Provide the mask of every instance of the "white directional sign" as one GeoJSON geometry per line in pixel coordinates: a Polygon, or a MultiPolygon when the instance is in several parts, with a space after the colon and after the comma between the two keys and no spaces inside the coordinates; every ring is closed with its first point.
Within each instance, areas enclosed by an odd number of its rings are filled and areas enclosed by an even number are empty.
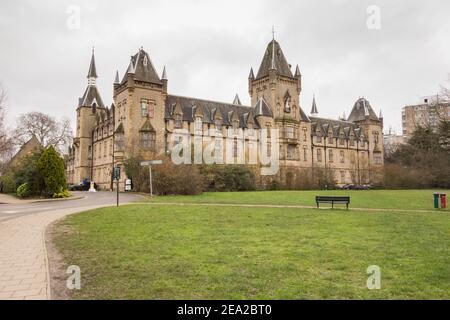
{"type": "Polygon", "coordinates": [[[148,161],[143,161],[139,164],[142,166],[153,165],[162,164],[162,160],[150,160],[148,161]]]}
{"type": "Polygon", "coordinates": [[[139,164],[142,166],[149,166],[149,172],[150,192],[150,196],[153,197],[153,193],[152,178],[152,170],[151,166],[154,165],[162,164],[163,163],[162,160],[149,160],[147,161],[143,161],[139,164]]]}

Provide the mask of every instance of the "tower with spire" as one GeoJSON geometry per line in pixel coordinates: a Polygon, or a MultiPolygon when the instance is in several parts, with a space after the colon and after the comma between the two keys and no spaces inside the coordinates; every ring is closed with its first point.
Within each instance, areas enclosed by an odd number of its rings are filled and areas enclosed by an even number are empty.
{"type": "Polygon", "coordinates": [[[77,109],[77,119],[76,136],[74,140],[74,153],[76,154],[75,159],[79,159],[74,164],[74,180],[78,182],[82,181],[84,179],[91,179],[92,169],[92,148],[93,144],[92,139],[92,132],[95,125],[97,113],[100,110],[106,109],[97,87],[96,81],[98,77],[95,61],[95,53],[93,48],[87,76],[87,86],[83,94],[79,99],[77,109]]]}

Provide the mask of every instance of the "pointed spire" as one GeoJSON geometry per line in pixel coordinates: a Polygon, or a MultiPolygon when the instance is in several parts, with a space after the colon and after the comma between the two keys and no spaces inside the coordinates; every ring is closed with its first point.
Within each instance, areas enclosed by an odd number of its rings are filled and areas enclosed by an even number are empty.
{"type": "Polygon", "coordinates": [[[167,80],[166,67],[164,66],[162,74],[161,80],[167,80]]]}
{"type": "Polygon", "coordinates": [[[90,65],[87,77],[89,79],[94,78],[94,79],[98,77],[96,71],[95,61],[94,48],[92,50],[92,54],[91,58],[90,65]]]}
{"type": "Polygon", "coordinates": [[[298,77],[301,76],[300,70],[298,64],[297,64],[294,77],[298,77]]]}
{"type": "Polygon", "coordinates": [[[346,121],[346,114],[344,110],[342,117],[342,120],[346,121]]]}
{"type": "Polygon", "coordinates": [[[287,61],[279,44],[276,40],[271,40],[267,46],[262,60],[258,71],[256,75],[256,80],[269,75],[270,70],[276,70],[279,75],[286,76],[292,78],[293,76],[292,72],[287,61]]]}
{"type": "Polygon", "coordinates": [[[118,70],[116,70],[115,81],[114,79],[114,84],[120,84],[119,75],[118,70]]]}
{"type": "Polygon", "coordinates": [[[254,75],[253,69],[252,67],[250,71],[249,78],[250,80],[254,80],[255,76],[254,75]]]}
{"type": "Polygon", "coordinates": [[[235,105],[242,105],[242,104],[238,95],[237,93],[233,101],[234,106],[235,105]]]}
{"type": "Polygon", "coordinates": [[[310,114],[312,115],[316,115],[318,114],[318,110],[316,105],[315,96],[316,95],[313,95],[313,99],[312,106],[310,114]]]}
{"type": "Polygon", "coordinates": [[[383,117],[382,110],[380,109],[379,115],[379,119],[382,119],[383,117]]]}

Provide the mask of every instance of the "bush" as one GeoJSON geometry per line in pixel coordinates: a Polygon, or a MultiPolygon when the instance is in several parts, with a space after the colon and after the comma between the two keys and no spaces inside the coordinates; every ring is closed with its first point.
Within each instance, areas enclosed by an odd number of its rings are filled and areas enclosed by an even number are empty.
{"type": "Polygon", "coordinates": [[[248,167],[236,165],[208,165],[201,167],[200,171],[205,180],[205,187],[207,191],[251,191],[256,189],[256,181],[254,173],[248,167]]]}
{"type": "Polygon", "coordinates": [[[68,190],[66,189],[60,188],[58,192],[54,193],[52,197],[55,198],[66,198],[70,197],[70,194],[68,190]]]}
{"type": "Polygon", "coordinates": [[[18,196],[22,198],[29,197],[30,195],[30,189],[28,183],[23,183],[18,187],[16,192],[17,196],[18,196]]]}
{"type": "Polygon", "coordinates": [[[5,174],[0,177],[0,192],[3,193],[15,193],[17,188],[16,187],[15,178],[15,174],[12,172],[8,172],[10,173],[5,174]]]}
{"type": "Polygon", "coordinates": [[[193,165],[174,165],[170,159],[164,159],[162,165],[157,165],[152,167],[153,172],[153,185],[155,193],[162,195],[191,195],[202,194],[204,187],[204,181],[197,166],[193,165]]]}
{"type": "Polygon", "coordinates": [[[20,166],[13,168],[13,173],[15,186],[14,191],[18,188],[17,187],[26,182],[29,186],[30,191],[30,195],[41,195],[45,187],[45,183],[43,178],[37,165],[38,160],[41,155],[41,151],[37,150],[20,161],[20,166]]]}
{"type": "Polygon", "coordinates": [[[67,190],[67,185],[65,175],[64,164],[63,160],[55,150],[52,145],[43,151],[37,162],[37,166],[44,180],[45,186],[45,193],[52,196],[56,193],[60,193],[62,191],[67,190]]]}
{"type": "MultiPolygon", "coordinates": [[[[164,164],[152,166],[153,193],[161,195],[193,195],[202,193],[204,187],[203,178],[200,174],[196,165],[174,165],[170,158],[161,158],[164,164]]],[[[149,179],[149,170],[147,166],[140,166],[141,158],[130,158],[125,161],[124,165],[126,176],[132,180],[133,190],[139,192],[150,192],[149,179]]]]}

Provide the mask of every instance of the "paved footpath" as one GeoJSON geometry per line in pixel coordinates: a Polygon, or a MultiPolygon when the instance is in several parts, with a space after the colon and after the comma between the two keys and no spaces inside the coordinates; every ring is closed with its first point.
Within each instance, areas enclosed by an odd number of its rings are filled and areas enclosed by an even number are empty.
{"type": "MultiPolygon", "coordinates": [[[[83,199],[65,201],[51,202],[0,204],[0,299],[13,299],[17,300],[28,299],[50,299],[49,279],[47,257],[44,236],[46,227],[55,221],[67,215],[74,213],[115,204],[115,193],[107,192],[99,192],[97,193],[77,193],[78,196],[82,195],[83,199]]],[[[130,202],[140,198],[132,194],[125,194],[121,197],[123,202],[130,202]]]]}

